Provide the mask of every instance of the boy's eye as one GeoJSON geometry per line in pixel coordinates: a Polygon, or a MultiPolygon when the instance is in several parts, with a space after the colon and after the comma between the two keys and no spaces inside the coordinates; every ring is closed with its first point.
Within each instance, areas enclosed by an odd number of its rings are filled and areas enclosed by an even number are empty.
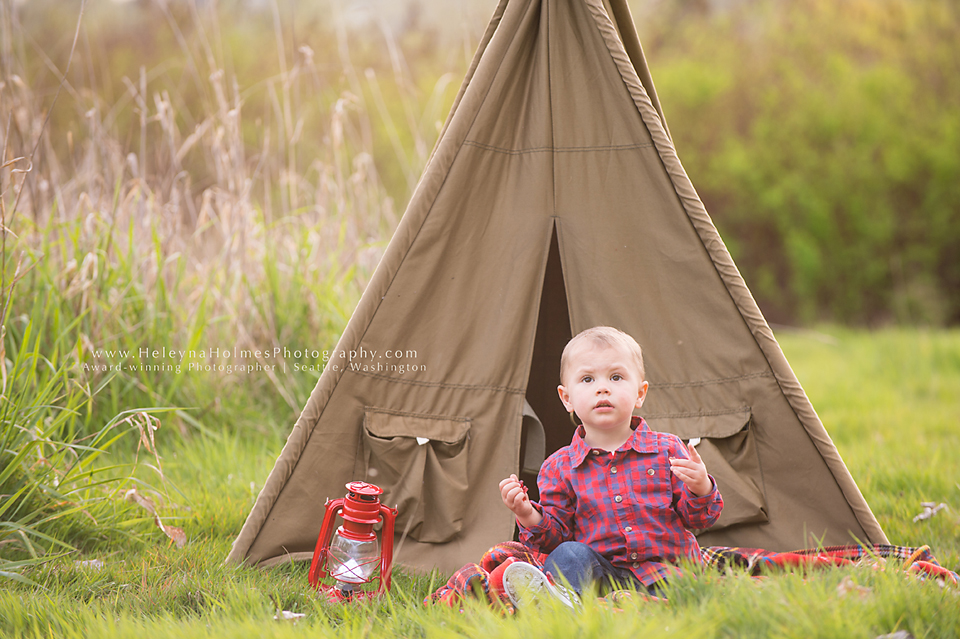
{"type": "Polygon", "coordinates": [[[619,374],[615,374],[610,378],[614,381],[620,381],[622,380],[622,376],[619,374]]]}
{"type": "Polygon", "coordinates": [[[593,381],[593,380],[592,376],[584,376],[581,381],[587,383],[589,383],[593,381]]]}

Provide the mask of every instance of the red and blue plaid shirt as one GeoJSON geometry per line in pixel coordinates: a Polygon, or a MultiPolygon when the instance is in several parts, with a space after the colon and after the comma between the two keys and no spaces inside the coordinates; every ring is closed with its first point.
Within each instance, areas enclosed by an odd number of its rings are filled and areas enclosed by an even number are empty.
{"type": "Polygon", "coordinates": [[[537,526],[521,529],[520,541],[547,554],[562,542],[571,540],[586,543],[617,567],[630,569],[643,584],[649,585],[677,570],[670,565],[684,558],[700,562],[700,548],[690,529],[704,529],[716,523],[724,503],[712,477],[713,491],[704,496],[696,496],[670,469],[669,457],[688,458],[687,450],[676,435],[651,431],[642,418],[633,417],[633,435],[615,452],[589,448],[583,440],[583,427],[578,428],[571,444],[552,454],[544,463],[538,475],[540,503],[534,505],[544,516],[537,526]]]}

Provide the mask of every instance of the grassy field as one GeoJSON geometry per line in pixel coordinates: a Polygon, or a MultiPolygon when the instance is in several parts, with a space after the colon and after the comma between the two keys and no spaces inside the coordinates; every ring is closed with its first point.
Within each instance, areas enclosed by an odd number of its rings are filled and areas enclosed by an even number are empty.
{"type": "MultiPolygon", "coordinates": [[[[89,3],[81,24],[55,0],[0,2],[0,223],[0,636],[114,637],[333,636],[492,636],[865,637],[906,629],[916,638],[960,635],[959,590],[868,567],[754,579],[737,574],[707,574],[671,583],[668,605],[637,605],[620,614],[591,604],[578,616],[559,610],[508,618],[469,603],[463,613],[419,604],[447,575],[398,575],[391,598],[369,605],[332,607],[313,596],[302,564],[262,571],[222,563],[319,373],[294,371],[300,355],[273,354],[278,347],[332,349],[381,253],[437,134],[479,34],[435,34],[415,26],[397,31],[334,28],[318,5],[291,16],[292,1],[239,12],[234,2],[89,3]],[[129,495],[150,499],[168,532],[181,528],[187,543],[180,548],[129,495]],[[182,359],[144,355],[160,347],[195,351],[182,359]],[[296,624],[273,620],[278,609],[305,614],[296,624]],[[271,352],[226,359],[211,349],[271,352]]],[[[960,567],[960,331],[901,328],[869,331],[832,327],[777,331],[785,351],[892,544],[927,545],[946,567],[960,567]],[[914,522],[925,501],[949,506],[930,519],[914,522]]],[[[723,16],[698,16],[690,3],[674,3],[645,40],[662,53],[664,98],[681,114],[670,126],[698,137],[696,122],[718,129],[696,111],[717,79],[703,61],[716,58],[754,82],[754,71],[724,57],[742,47],[726,35],[723,16]],[[692,40],[708,53],[699,62],[680,59],[692,40]]],[[[938,159],[889,161],[910,188],[881,176],[855,190],[837,174],[842,194],[873,192],[876,179],[898,189],[897,211],[949,243],[954,235],[955,144],[934,126],[937,144],[907,144],[938,159]],[[915,190],[935,214],[916,214],[915,190]],[[933,188],[913,173],[951,186],[933,188]]],[[[904,276],[900,288],[865,293],[900,299],[903,312],[868,316],[879,321],[940,322],[952,317],[935,286],[881,250],[870,253],[904,276]]],[[[934,62],[953,52],[953,11],[931,0],[895,24],[945,25],[911,50],[925,69],[951,68],[934,62]]],[[[899,41],[857,29],[849,34],[863,63],[900,59],[899,41]]],[[[706,184],[734,182],[708,173],[711,140],[698,152],[680,133],[677,144],[706,184]]],[[[894,0],[867,21],[816,18],[868,31],[907,4],[894,0]]],[[[953,76],[933,74],[938,98],[914,100],[927,106],[952,105],[953,76]]],[[[935,269],[924,235],[913,235],[907,248],[935,269]]],[[[762,239],[731,233],[731,248],[769,245],[762,239]]],[[[756,277],[754,290],[782,290],[786,281],[756,277]]],[[[923,122],[954,119],[910,109],[923,122]]],[[[775,197],[776,214],[801,219],[775,197]]],[[[757,140],[759,146],[777,151],[796,146],[757,140]]],[[[819,28],[805,28],[794,35],[825,37],[819,28]]],[[[840,83],[860,67],[840,65],[840,83]]],[[[733,103],[723,112],[741,117],[745,109],[733,103]]],[[[780,177],[793,175],[759,155],[780,177]]],[[[819,108],[819,94],[796,85],[819,108]]],[[[951,259],[942,270],[948,281],[957,264],[951,259]]],[[[776,178],[752,186],[778,190],[776,178]]],[[[764,38],[780,43],[776,26],[764,38]]],[[[783,52],[753,58],[780,61],[783,52]]],[[[818,43],[788,51],[821,50],[818,43]]]]}
{"type": "MultiPolygon", "coordinates": [[[[237,636],[574,636],[627,636],[638,633],[683,637],[874,637],[903,628],[917,637],[955,637],[960,630],[960,590],[906,576],[892,567],[884,571],[862,568],[773,576],[759,580],[736,574],[707,574],[671,584],[668,605],[640,604],[618,613],[589,604],[582,615],[559,610],[507,618],[473,605],[463,613],[419,604],[446,576],[398,576],[392,598],[377,604],[333,607],[315,598],[307,585],[305,565],[288,566],[265,572],[223,565],[223,560],[282,444],[280,436],[254,437],[230,433],[215,437],[173,438],[163,457],[164,472],[178,503],[169,507],[170,521],[184,528],[190,540],[182,550],[156,535],[137,542],[105,544],[93,553],[71,555],[24,573],[42,587],[10,583],[0,592],[0,634],[17,636],[204,637],[237,636]],[[278,608],[307,614],[295,624],[273,620],[278,608]],[[860,587],[844,594],[845,578],[860,587]],[[102,569],[79,562],[103,561],[102,569]]],[[[820,331],[780,332],[783,347],[892,543],[917,546],[927,544],[946,567],[960,569],[960,432],[960,332],[900,329],[872,332],[827,328],[820,331]],[[927,521],[912,521],[926,500],[950,506],[927,521]]]]}
{"type": "Polygon", "coordinates": [[[893,544],[910,545],[929,544],[944,564],[955,570],[960,566],[960,393],[960,333],[956,331],[931,331],[911,329],[890,329],[873,332],[831,328],[823,332],[779,333],[782,347],[851,472],[893,544]],[[921,502],[946,503],[951,508],[926,521],[914,522],[912,518],[923,510],[921,502]]]}

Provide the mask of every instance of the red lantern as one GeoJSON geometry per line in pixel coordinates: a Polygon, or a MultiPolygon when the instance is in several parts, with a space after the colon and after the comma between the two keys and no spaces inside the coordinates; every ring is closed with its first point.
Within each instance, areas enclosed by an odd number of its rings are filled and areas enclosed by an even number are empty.
{"type": "Polygon", "coordinates": [[[375,596],[390,588],[391,569],[395,520],[398,510],[381,505],[379,498],[383,491],[377,486],[363,482],[352,482],[346,485],[348,492],[347,497],[325,502],[326,510],[309,572],[309,583],[314,587],[325,592],[332,601],[344,601],[375,596]],[[382,534],[383,548],[381,552],[373,526],[381,520],[384,522],[382,534]],[[363,590],[358,587],[371,582],[376,574],[380,580],[376,591],[363,590]],[[334,532],[334,524],[338,514],[343,518],[343,524],[334,532]],[[320,580],[328,577],[336,582],[334,586],[322,585],[320,580]]]}

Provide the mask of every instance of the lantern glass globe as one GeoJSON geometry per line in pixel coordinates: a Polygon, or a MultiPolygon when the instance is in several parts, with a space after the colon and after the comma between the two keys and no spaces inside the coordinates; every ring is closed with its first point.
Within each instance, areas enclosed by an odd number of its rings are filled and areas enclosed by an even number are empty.
{"type": "Polygon", "coordinates": [[[376,536],[371,540],[354,540],[341,536],[338,531],[331,541],[328,553],[328,566],[330,576],[342,584],[361,584],[369,581],[380,562],[380,550],[376,536]]]}

